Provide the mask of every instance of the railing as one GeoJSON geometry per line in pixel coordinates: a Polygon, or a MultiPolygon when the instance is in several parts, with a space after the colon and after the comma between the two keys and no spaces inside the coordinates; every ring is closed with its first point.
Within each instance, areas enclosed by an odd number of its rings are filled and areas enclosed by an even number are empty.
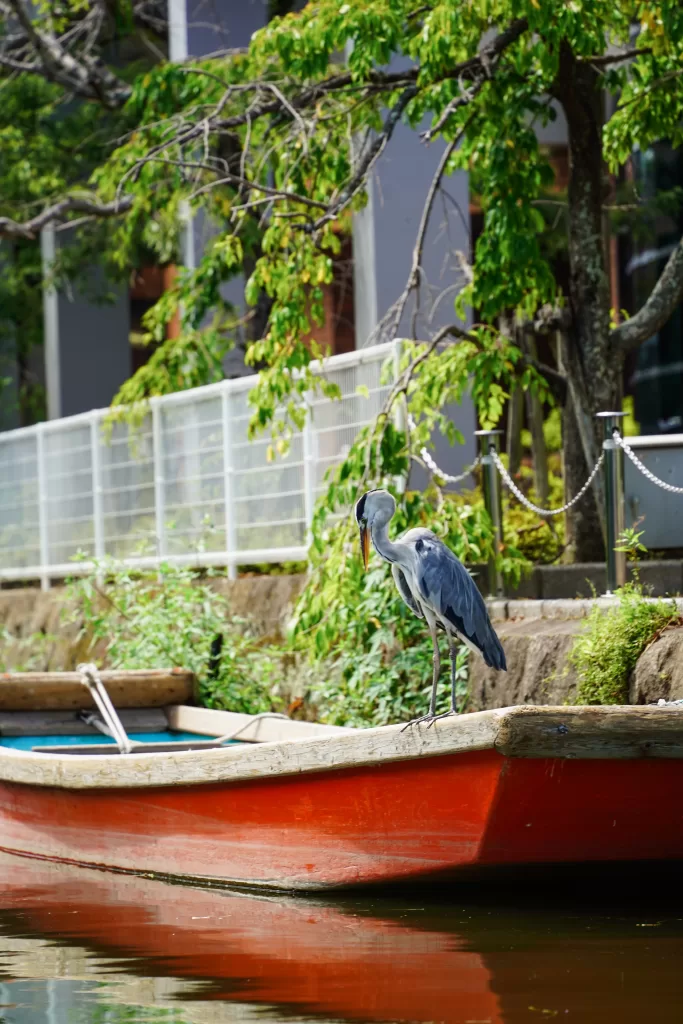
{"type": "Polygon", "coordinates": [[[91,559],[114,558],[134,567],[152,567],[162,559],[178,564],[227,566],[232,576],[240,564],[304,560],[315,501],[324,489],[325,471],[341,460],[361,428],[378,416],[392,382],[399,342],[389,343],[330,358],[317,370],[339,385],[343,397],[337,401],[312,397],[304,430],[294,436],[287,456],[268,461],[269,436],[250,441],[247,434],[251,412],[247,398],[257,378],[246,377],[153,399],[144,422],[134,429],[119,421],[105,428],[110,409],[99,410],[0,434],[0,580],[40,579],[44,589],[53,580],[92,569],[91,559]]]}
{"type": "MultiPolygon", "coordinates": [[[[649,487],[653,485],[681,502],[683,495],[683,479],[673,482],[676,475],[671,464],[660,467],[656,453],[662,449],[680,448],[683,435],[623,438],[620,427],[624,412],[605,411],[595,415],[602,421],[604,436],[602,451],[583,485],[572,499],[556,509],[543,509],[530,502],[507,471],[498,451],[501,430],[483,430],[475,432],[481,441],[479,461],[482,466],[485,505],[493,524],[497,548],[503,548],[503,526],[500,479],[521,504],[545,519],[562,514],[582,499],[602,469],[602,491],[604,504],[607,595],[627,583],[625,548],[619,542],[625,529],[625,455],[636,475],[645,478],[649,487]],[[668,474],[669,480],[663,480],[655,470],[668,474]],[[633,448],[640,449],[641,457],[635,454],[633,448]],[[652,467],[647,465],[648,460],[654,462],[652,467]]],[[[496,558],[491,558],[488,565],[490,590],[493,595],[503,596],[504,582],[496,558]]],[[[683,504],[676,509],[677,535],[683,547],[683,533],[681,515],[683,504]]],[[[639,490],[631,485],[631,492],[639,490]]],[[[629,505],[639,504],[631,500],[629,505]]]]}
{"type": "MultiPolygon", "coordinates": [[[[362,427],[376,419],[398,371],[401,340],[333,357],[314,369],[339,385],[342,399],[309,398],[305,428],[294,436],[287,456],[268,461],[269,436],[248,440],[248,396],[257,378],[250,376],[153,399],[143,423],[133,429],[123,422],[106,425],[111,409],[98,410],[0,434],[0,581],[39,579],[45,589],[53,579],[91,571],[94,561],[110,557],[133,567],[154,567],[162,559],[178,565],[225,566],[233,577],[239,565],[305,560],[315,501],[323,491],[326,470],[341,460],[362,427]]],[[[485,500],[501,544],[502,526],[499,474],[516,497],[543,517],[559,514],[582,498],[601,468],[608,526],[607,563],[608,592],[624,582],[625,556],[613,549],[624,524],[624,453],[631,468],[647,487],[657,484],[679,502],[682,491],[677,474],[658,463],[657,452],[666,445],[680,446],[683,436],[621,439],[618,429],[620,414],[606,413],[604,451],[580,492],[562,508],[544,511],[531,504],[508,475],[498,455],[498,431],[478,431],[485,500]],[[657,477],[663,470],[669,474],[668,482],[657,477]],[[640,460],[629,448],[640,450],[640,460]]],[[[491,593],[502,593],[503,583],[494,560],[489,566],[491,593]]],[[[425,449],[423,459],[444,480],[456,482],[470,474],[470,469],[456,478],[441,471],[425,449]]]]}

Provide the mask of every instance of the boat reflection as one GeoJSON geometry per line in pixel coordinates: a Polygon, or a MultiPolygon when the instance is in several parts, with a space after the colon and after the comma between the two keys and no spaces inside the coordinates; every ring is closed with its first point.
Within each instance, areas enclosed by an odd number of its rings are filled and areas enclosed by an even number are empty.
{"type": "MultiPolygon", "coordinates": [[[[82,983],[106,980],[89,998],[126,1007],[153,1008],[158,1020],[165,1007],[173,1020],[204,1024],[255,1019],[261,1022],[301,1019],[462,1024],[496,1024],[557,1018],[587,1022],[641,1022],[656,1004],[659,1021],[675,1020],[683,1002],[683,984],[678,966],[683,952],[683,925],[674,921],[601,919],[597,925],[584,918],[524,915],[490,907],[476,911],[417,902],[351,898],[331,904],[310,898],[256,895],[170,885],[160,882],[0,854],[0,980],[61,978],[82,983]]],[[[11,1009],[4,1010],[8,1024],[15,1020],[11,1009]]]]}

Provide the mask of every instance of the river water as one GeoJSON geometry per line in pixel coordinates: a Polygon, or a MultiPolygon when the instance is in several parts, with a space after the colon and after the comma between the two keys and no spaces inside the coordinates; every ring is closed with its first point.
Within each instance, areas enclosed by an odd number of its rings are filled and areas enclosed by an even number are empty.
{"type": "Polygon", "coordinates": [[[683,906],[677,878],[654,870],[651,879],[602,901],[579,890],[534,891],[533,883],[497,894],[466,890],[395,896],[350,896],[334,900],[255,895],[171,885],[158,881],[0,855],[0,1024],[118,1024],[122,1022],[172,1022],[176,1024],[218,1024],[224,1022],[423,1022],[429,1024],[517,1024],[556,1020],[584,1024],[680,1024],[683,1020],[683,906]]]}

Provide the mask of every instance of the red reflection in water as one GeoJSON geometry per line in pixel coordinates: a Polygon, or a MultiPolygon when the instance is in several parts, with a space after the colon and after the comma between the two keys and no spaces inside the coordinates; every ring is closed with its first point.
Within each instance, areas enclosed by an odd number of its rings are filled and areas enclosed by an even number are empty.
{"type": "Polygon", "coordinates": [[[0,923],[5,933],[51,937],[112,955],[142,958],[125,964],[125,972],[155,977],[177,977],[208,983],[196,999],[279,1006],[287,1011],[351,1021],[442,1022],[446,1024],[506,1024],[555,1019],[592,1024],[641,1024],[656,1004],[658,1024],[683,1019],[683,985],[679,968],[683,951],[683,926],[646,918],[611,923],[604,917],[595,929],[588,918],[546,915],[527,920],[518,912],[428,906],[418,912],[419,903],[349,900],[334,904],[303,898],[270,897],[167,885],[161,882],[0,855],[0,923]]]}

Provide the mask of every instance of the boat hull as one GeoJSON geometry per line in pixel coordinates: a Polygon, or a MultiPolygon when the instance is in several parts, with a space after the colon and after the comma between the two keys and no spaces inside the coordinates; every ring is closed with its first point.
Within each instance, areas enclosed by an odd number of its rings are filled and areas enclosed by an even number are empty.
{"type": "Polygon", "coordinates": [[[514,869],[532,865],[675,860],[683,858],[683,809],[679,803],[683,779],[683,758],[577,759],[506,757],[493,748],[348,768],[219,783],[130,788],[68,789],[0,781],[0,848],[52,860],[190,881],[313,891],[514,869]]]}

